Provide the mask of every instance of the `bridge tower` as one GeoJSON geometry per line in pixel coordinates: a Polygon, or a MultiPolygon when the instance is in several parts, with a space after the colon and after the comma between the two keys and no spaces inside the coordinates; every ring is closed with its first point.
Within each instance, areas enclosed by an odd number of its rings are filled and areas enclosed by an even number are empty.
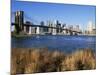
{"type": "Polygon", "coordinates": [[[24,22],[24,11],[16,11],[15,14],[15,22],[16,26],[15,24],[16,33],[19,34],[19,32],[23,30],[24,28],[23,24],[24,22]]]}

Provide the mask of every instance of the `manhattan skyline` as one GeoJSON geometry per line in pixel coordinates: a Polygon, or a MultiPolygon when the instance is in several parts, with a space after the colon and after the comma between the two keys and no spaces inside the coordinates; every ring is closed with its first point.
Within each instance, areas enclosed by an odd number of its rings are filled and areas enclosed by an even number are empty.
{"type": "Polygon", "coordinates": [[[11,12],[14,12],[20,10],[24,11],[26,15],[27,14],[30,18],[31,16],[32,21],[31,19],[32,23],[34,19],[37,20],[38,20],[38,22],[44,21],[51,20],[51,21],[58,20],[62,23],[65,23],[67,25],[81,25],[79,26],[83,29],[86,29],[88,22],[91,21],[93,22],[93,25],[96,25],[95,21],[96,19],[96,14],[95,16],[96,12],[96,7],[94,6],[87,5],[83,5],[67,4],[54,3],[36,2],[32,2],[22,1],[18,1],[12,0],[12,3],[11,8],[12,8],[11,12]]]}

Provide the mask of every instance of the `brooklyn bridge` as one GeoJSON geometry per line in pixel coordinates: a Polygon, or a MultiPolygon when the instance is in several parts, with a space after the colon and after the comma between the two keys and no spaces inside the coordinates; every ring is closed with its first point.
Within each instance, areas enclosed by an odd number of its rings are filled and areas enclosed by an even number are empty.
{"type": "Polygon", "coordinates": [[[19,34],[23,32],[23,34],[37,34],[44,35],[48,34],[55,35],[59,34],[64,35],[78,35],[82,33],[80,29],[76,28],[75,30],[71,25],[68,29],[66,26],[66,24],[62,24],[57,20],[55,23],[49,22],[46,24],[45,25],[44,21],[39,22],[30,18],[31,17],[26,16],[25,12],[23,11],[15,11],[17,12],[13,12],[12,15],[15,16],[11,19],[13,19],[13,23],[12,21],[11,26],[14,26],[14,32],[15,30],[16,34],[19,34]]]}

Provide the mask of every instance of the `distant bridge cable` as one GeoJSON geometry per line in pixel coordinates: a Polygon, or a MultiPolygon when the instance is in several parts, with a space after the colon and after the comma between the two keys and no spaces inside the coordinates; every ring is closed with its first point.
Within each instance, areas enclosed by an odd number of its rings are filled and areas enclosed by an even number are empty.
{"type": "Polygon", "coordinates": [[[27,20],[31,22],[33,24],[39,24],[40,22],[29,16],[25,13],[24,14],[24,18],[27,22],[27,20]]]}

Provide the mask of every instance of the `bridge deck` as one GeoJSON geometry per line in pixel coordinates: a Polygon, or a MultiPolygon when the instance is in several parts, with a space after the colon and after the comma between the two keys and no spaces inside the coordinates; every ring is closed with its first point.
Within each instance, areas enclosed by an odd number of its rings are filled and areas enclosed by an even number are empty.
{"type": "MultiPolygon", "coordinates": [[[[69,31],[80,33],[82,32],[79,31],[72,30],[65,28],[67,29],[63,28],[52,27],[40,25],[33,24],[35,25],[31,24],[23,24],[23,26],[26,26],[37,27],[49,28],[56,29],[60,29],[64,30],[69,31]]],[[[11,23],[11,25],[17,25],[17,23],[11,23]]]]}

